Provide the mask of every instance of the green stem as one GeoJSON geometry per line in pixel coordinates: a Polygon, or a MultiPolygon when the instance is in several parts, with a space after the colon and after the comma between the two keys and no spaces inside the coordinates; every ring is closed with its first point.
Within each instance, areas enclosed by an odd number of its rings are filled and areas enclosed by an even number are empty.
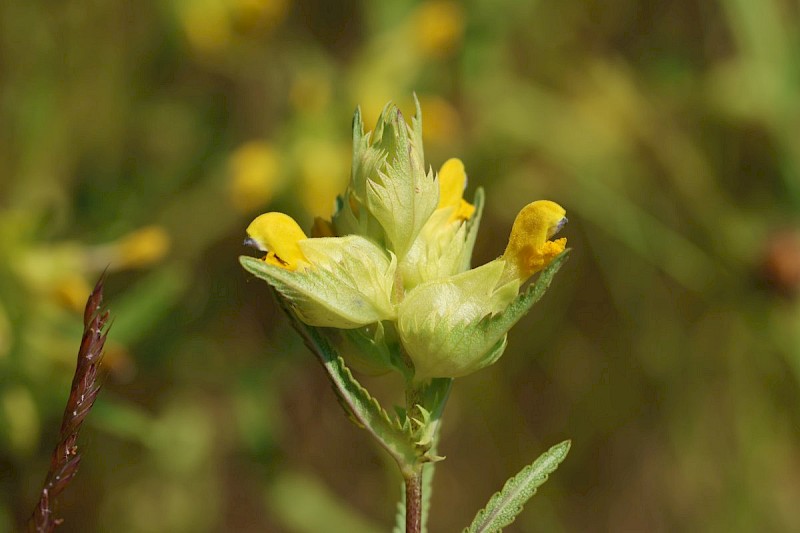
{"type": "Polygon", "coordinates": [[[422,527],[422,470],[423,466],[419,464],[410,475],[405,475],[406,503],[406,533],[421,533],[422,527]]]}

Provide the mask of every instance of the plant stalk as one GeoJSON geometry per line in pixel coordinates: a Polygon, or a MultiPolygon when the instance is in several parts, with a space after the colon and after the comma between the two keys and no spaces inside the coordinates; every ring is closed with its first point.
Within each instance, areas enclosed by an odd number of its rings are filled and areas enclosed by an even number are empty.
{"type": "Polygon", "coordinates": [[[406,501],[406,533],[421,533],[422,525],[422,465],[420,465],[410,474],[405,477],[406,501]]]}
{"type": "MultiPolygon", "coordinates": [[[[422,476],[423,464],[418,462],[413,465],[410,465],[406,468],[401,468],[405,482],[406,510],[406,533],[421,533],[422,529],[422,476]]],[[[421,383],[415,382],[409,380],[406,384],[406,411],[408,416],[413,418],[416,405],[422,404],[422,391],[423,387],[421,383]]]]}

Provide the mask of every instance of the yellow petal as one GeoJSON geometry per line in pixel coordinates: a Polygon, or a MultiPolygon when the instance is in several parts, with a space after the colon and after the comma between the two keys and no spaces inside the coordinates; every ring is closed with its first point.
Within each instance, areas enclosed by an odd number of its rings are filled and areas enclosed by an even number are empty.
{"type": "Polygon", "coordinates": [[[450,218],[451,220],[466,220],[471,217],[475,209],[473,205],[463,200],[463,194],[466,184],[467,177],[465,171],[464,166],[461,160],[456,158],[451,158],[442,165],[438,175],[440,191],[439,202],[438,208],[442,208],[449,207],[454,209],[453,213],[450,218]]]}
{"type": "Polygon", "coordinates": [[[418,46],[423,55],[431,57],[444,57],[458,47],[462,41],[465,24],[465,18],[464,9],[456,2],[448,0],[435,0],[422,3],[417,10],[412,20],[418,46]]]}
{"type": "Polygon", "coordinates": [[[308,261],[297,243],[308,238],[294,219],[285,214],[277,212],[270,212],[259,216],[249,225],[246,231],[249,238],[246,242],[255,245],[258,249],[269,252],[263,261],[293,271],[308,264],[308,261]]]}
{"type": "Polygon", "coordinates": [[[546,266],[565,249],[567,239],[563,238],[552,241],[548,241],[563,225],[566,221],[566,211],[554,201],[541,200],[532,203],[523,208],[517,216],[513,225],[508,245],[503,255],[513,276],[523,281],[546,266]]]}
{"type": "Polygon", "coordinates": [[[250,141],[237,148],[228,161],[229,189],[231,200],[235,208],[241,212],[246,213],[262,207],[270,201],[279,187],[281,178],[280,159],[276,150],[268,143],[264,141],[250,141]]]}
{"type": "Polygon", "coordinates": [[[171,244],[169,235],[163,227],[154,225],[144,227],[132,232],[118,240],[115,246],[117,254],[115,268],[140,268],[148,266],[161,260],[168,252],[171,244]]]}

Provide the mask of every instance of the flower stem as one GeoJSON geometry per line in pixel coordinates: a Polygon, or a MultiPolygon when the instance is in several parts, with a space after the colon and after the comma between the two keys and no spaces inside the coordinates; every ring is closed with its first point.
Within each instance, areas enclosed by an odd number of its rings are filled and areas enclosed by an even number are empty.
{"type": "MultiPolygon", "coordinates": [[[[405,468],[400,467],[405,481],[406,501],[406,533],[421,533],[422,527],[422,477],[423,463],[418,462],[405,468]]],[[[414,382],[409,380],[406,384],[406,409],[408,416],[413,417],[416,406],[422,403],[422,397],[423,385],[419,382],[414,382]]]]}
{"type": "Polygon", "coordinates": [[[414,471],[405,477],[406,501],[406,533],[421,533],[422,523],[422,465],[419,465],[414,471]]]}

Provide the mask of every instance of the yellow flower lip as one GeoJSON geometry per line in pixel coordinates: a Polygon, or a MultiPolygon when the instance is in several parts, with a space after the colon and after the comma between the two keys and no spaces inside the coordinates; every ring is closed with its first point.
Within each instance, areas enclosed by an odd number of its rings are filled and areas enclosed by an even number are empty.
{"type": "Polygon", "coordinates": [[[547,200],[540,200],[531,203],[524,207],[517,216],[513,225],[508,245],[503,255],[510,275],[524,282],[532,275],[545,267],[557,256],[564,251],[566,244],[566,239],[548,240],[561,230],[567,222],[566,211],[557,203],[547,200]]]}
{"type": "Polygon", "coordinates": [[[268,253],[262,260],[270,264],[293,271],[308,265],[308,260],[299,246],[299,242],[308,238],[294,219],[285,214],[277,212],[270,212],[259,216],[251,222],[246,231],[248,236],[243,243],[268,253]]]}

